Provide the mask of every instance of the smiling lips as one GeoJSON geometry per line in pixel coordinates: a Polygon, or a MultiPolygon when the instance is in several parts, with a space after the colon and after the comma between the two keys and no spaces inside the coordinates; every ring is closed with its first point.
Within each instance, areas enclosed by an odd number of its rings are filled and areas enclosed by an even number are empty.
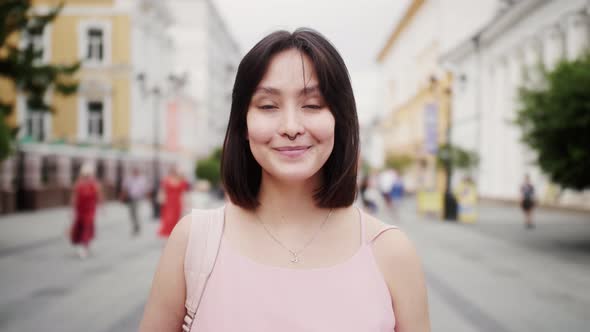
{"type": "Polygon", "coordinates": [[[286,147],[282,147],[272,148],[280,154],[287,157],[292,158],[296,158],[302,155],[312,147],[310,146],[284,146],[286,147]]]}

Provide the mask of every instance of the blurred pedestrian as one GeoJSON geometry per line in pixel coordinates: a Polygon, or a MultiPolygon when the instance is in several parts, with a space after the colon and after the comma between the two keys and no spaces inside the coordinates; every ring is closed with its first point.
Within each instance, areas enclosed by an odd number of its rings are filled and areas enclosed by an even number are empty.
{"type": "Polygon", "coordinates": [[[196,211],[182,219],[168,240],[157,269],[140,328],[140,332],[163,331],[278,331],[284,332],[307,331],[370,332],[397,331],[430,332],[425,283],[420,261],[410,240],[398,229],[382,222],[353,205],[356,195],[357,161],[359,157],[359,128],[353,91],[346,66],[334,46],[320,34],[310,29],[299,29],[294,32],[280,31],[270,34],[250,50],[239,64],[233,92],[231,110],[221,158],[221,178],[229,200],[222,208],[196,211]],[[219,319],[221,311],[231,314],[231,319],[219,319]]]}
{"type": "Polygon", "coordinates": [[[83,164],[80,170],[80,174],[74,186],[71,198],[71,204],[74,211],[74,219],[70,231],[70,240],[77,248],[79,257],[83,259],[87,257],[89,253],[90,243],[95,235],[95,219],[97,207],[102,198],[100,186],[94,175],[94,166],[88,162],[83,164]]]}
{"type": "Polygon", "coordinates": [[[140,233],[141,227],[141,222],[139,218],[138,209],[139,202],[145,197],[148,191],[148,186],[147,181],[138,167],[134,167],[131,172],[130,176],[125,179],[123,185],[123,189],[121,193],[120,200],[125,203],[128,207],[132,225],[132,235],[136,236],[140,233]]]}
{"type": "Polygon", "coordinates": [[[378,212],[378,208],[376,190],[374,186],[373,180],[372,176],[368,175],[364,175],[361,181],[360,188],[360,194],[363,205],[370,213],[375,214],[378,212]]]}
{"type": "Polygon", "coordinates": [[[381,171],[378,176],[379,191],[380,191],[382,197],[386,207],[388,211],[393,217],[395,219],[399,221],[399,217],[397,211],[394,198],[394,187],[396,183],[398,178],[398,174],[395,170],[390,168],[386,168],[381,171]]]}
{"type": "Polygon", "coordinates": [[[161,218],[161,222],[158,234],[163,237],[168,237],[176,224],[180,219],[183,208],[183,195],[189,188],[189,184],[179,172],[176,166],[172,166],[169,171],[169,173],[163,180],[159,189],[158,198],[159,203],[162,204],[161,218]]]}
{"type": "Polygon", "coordinates": [[[378,180],[379,190],[388,208],[391,208],[393,204],[392,196],[391,195],[393,187],[397,177],[397,173],[393,169],[387,168],[380,171],[378,176],[378,180]]]}
{"type": "Polygon", "coordinates": [[[470,175],[465,175],[461,180],[456,187],[454,191],[458,206],[458,217],[459,221],[472,223],[477,221],[477,211],[478,197],[477,188],[474,181],[470,175]]]}
{"type": "Polygon", "coordinates": [[[521,208],[523,211],[525,218],[525,227],[528,229],[532,229],[536,226],[533,221],[533,212],[535,205],[535,187],[531,184],[529,175],[528,174],[524,176],[524,181],[520,188],[521,198],[521,208]]]}

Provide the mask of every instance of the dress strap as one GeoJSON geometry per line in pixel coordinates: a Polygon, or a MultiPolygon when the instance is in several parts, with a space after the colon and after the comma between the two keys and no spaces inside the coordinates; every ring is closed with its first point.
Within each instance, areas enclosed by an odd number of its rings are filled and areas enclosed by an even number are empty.
{"type": "Polygon", "coordinates": [[[360,230],[361,242],[362,244],[366,244],[367,243],[366,240],[365,222],[363,216],[363,212],[358,206],[357,208],[359,215],[360,230]]]}
{"type": "Polygon", "coordinates": [[[184,320],[183,329],[184,332],[190,331],[206,285],[216,261],[222,237],[224,227],[225,205],[219,208],[211,210],[205,210],[193,209],[191,213],[191,222],[190,231],[185,256],[184,265],[184,269],[186,288],[186,299],[185,303],[186,313],[184,320]]]}
{"type": "Polygon", "coordinates": [[[391,225],[388,225],[377,232],[377,234],[373,236],[371,240],[370,239],[370,243],[374,242],[380,235],[389,230],[395,229],[399,229],[397,228],[399,227],[391,225]]]}
{"type": "Polygon", "coordinates": [[[357,207],[359,214],[361,234],[361,243],[365,244],[369,244],[373,242],[383,233],[389,230],[394,229],[398,229],[398,227],[393,225],[388,225],[384,227],[377,233],[368,241],[366,239],[366,228],[364,215],[365,213],[358,207],[357,207]]]}

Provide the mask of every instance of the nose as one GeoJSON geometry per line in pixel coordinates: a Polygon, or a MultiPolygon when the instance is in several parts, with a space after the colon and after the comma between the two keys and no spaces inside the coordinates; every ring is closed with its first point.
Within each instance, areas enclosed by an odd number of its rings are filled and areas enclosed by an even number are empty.
{"type": "Polygon", "coordinates": [[[288,138],[293,141],[297,136],[304,134],[305,130],[302,119],[302,115],[296,107],[289,107],[283,112],[281,120],[281,125],[279,130],[279,134],[288,138]]]}

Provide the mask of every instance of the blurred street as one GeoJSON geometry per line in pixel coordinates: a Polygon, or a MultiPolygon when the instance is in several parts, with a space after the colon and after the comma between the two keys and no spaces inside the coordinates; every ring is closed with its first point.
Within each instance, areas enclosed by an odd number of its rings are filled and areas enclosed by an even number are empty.
{"type": "MultiPolygon", "coordinates": [[[[413,200],[408,199],[400,208],[401,226],[416,243],[426,271],[433,331],[492,331],[496,332],[513,331],[586,331],[589,323],[590,292],[590,219],[588,215],[538,210],[536,230],[524,230],[518,209],[510,206],[486,204],[481,208],[481,221],[474,225],[468,225],[442,222],[416,216],[413,200]]],[[[163,242],[155,236],[157,224],[144,217],[142,234],[137,239],[130,236],[131,227],[125,207],[113,202],[97,217],[98,232],[92,256],[83,261],[78,258],[64,236],[70,216],[68,210],[61,208],[4,216],[0,221],[0,330],[5,332],[28,331],[136,331],[163,242]]],[[[142,211],[143,216],[149,216],[147,204],[142,211]]],[[[385,212],[380,217],[393,221],[385,212]]]]}
{"type": "Polygon", "coordinates": [[[60,208],[34,213],[3,217],[0,221],[0,268],[2,272],[2,282],[0,286],[0,331],[32,331],[40,329],[47,331],[121,331],[121,325],[128,325],[127,331],[137,330],[136,320],[127,323],[127,319],[139,317],[148,292],[152,276],[163,242],[155,237],[157,224],[144,217],[142,233],[137,238],[130,237],[131,225],[125,206],[115,203],[107,206],[105,213],[99,215],[97,221],[97,240],[93,244],[91,257],[84,261],[80,260],[65,235],[70,216],[68,210],[60,208]]]}
{"type": "Polygon", "coordinates": [[[523,226],[521,212],[515,207],[487,203],[480,208],[481,218],[477,224],[470,225],[442,222],[433,219],[417,218],[408,203],[403,214],[401,226],[416,244],[424,265],[428,285],[432,327],[432,331],[538,331],[586,331],[589,323],[590,287],[590,215],[551,211],[539,209],[537,216],[537,227],[533,230],[526,230],[523,226]]]}

